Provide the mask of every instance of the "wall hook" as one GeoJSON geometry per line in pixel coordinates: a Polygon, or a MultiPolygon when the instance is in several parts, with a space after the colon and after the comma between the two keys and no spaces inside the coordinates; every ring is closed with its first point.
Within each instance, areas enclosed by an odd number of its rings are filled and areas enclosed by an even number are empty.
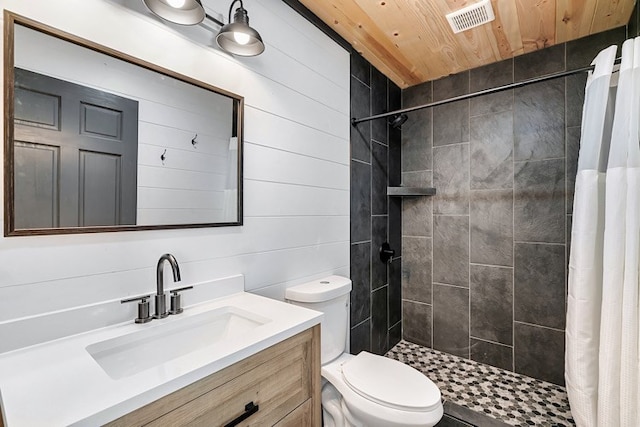
{"type": "Polygon", "coordinates": [[[165,164],[166,154],[167,150],[165,149],[163,153],[162,153],[160,157],[163,165],[165,164]]]}
{"type": "Polygon", "coordinates": [[[198,143],[197,138],[198,134],[197,133],[191,141],[192,144],[194,148],[198,148],[196,146],[198,143]]]}

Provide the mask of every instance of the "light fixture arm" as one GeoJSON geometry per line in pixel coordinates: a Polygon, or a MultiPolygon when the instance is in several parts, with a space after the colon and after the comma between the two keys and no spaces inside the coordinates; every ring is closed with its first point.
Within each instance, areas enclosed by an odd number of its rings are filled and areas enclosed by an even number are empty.
{"type": "Polygon", "coordinates": [[[208,14],[205,14],[205,18],[213,22],[219,26],[221,27],[225,24],[223,22],[215,18],[208,14]]]}
{"type": "Polygon", "coordinates": [[[202,0],[182,0],[181,6],[176,6],[169,0],[142,0],[148,9],[153,13],[163,19],[176,24],[185,25],[195,25],[200,24],[206,19],[220,26],[220,29],[215,39],[218,46],[224,51],[233,55],[242,56],[253,56],[260,55],[265,49],[264,43],[259,33],[249,25],[249,17],[242,0],[232,0],[229,9],[227,24],[207,14],[202,4],[202,0]],[[232,21],[232,13],[237,2],[240,2],[232,21]]]}
{"type": "Polygon", "coordinates": [[[242,0],[233,0],[230,5],[229,9],[228,18],[228,23],[230,23],[232,22],[231,18],[234,4],[238,2],[240,3],[240,8],[243,9],[244,9],[242,0]]]}

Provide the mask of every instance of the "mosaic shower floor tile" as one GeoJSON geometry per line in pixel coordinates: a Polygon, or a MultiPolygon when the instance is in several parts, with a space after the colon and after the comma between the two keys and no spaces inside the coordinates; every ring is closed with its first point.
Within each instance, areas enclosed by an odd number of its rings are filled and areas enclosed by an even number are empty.
{"type": "Polygon", "coordinates": [[[431,379],[439,388],[445,400],[481,413],[510,425],[521,426],[574,426],[565,389],[560,386],[501,369],[427,348],[402,340],[385,355],[403,362],[419,370],[431,379]]]}

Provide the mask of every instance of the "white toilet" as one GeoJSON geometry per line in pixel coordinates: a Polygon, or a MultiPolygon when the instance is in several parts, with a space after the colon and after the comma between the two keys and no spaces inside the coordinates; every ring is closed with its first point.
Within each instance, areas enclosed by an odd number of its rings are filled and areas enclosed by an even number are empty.
{"type": "Polygon", "coordinates": [[[435,384],[420,372],[398,361],[363,351],[356,356],[349,354],[349,296],[352,286],[350,279],[338,276],[331,277],[288,288],[285,294],[287,302],[323,312],[324,316],[321,324],[322,400],[324,425],[330,427],[354,426],[383,427],[419,426],[424,427],[434,426],[443,416],[443,408],[440,391],[435,384]]]}

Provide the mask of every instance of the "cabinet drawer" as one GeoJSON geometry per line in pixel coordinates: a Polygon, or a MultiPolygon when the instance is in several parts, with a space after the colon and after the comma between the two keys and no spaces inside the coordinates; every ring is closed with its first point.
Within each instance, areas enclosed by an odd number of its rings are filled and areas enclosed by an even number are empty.
{"type": "Polygon", "coordinates": [[[313,422],[313,404],[311,399],[309,399],[284,418],[277,423],[274,427],[308,427],[312,426],[313,422]]]}
{"type": "Polygon", "coordinates": [[[305,346],[298,346],[288,350],[193,400],[148,424],[149,426],[160,427],[180,425],[199,426],[213,426],[224,425],[245,413],[245,405],[251,402],[259,406],[259,410],[242,422],[238,426],[262,425],[273,425],[311,397],[311,368],[305,346]]]}

